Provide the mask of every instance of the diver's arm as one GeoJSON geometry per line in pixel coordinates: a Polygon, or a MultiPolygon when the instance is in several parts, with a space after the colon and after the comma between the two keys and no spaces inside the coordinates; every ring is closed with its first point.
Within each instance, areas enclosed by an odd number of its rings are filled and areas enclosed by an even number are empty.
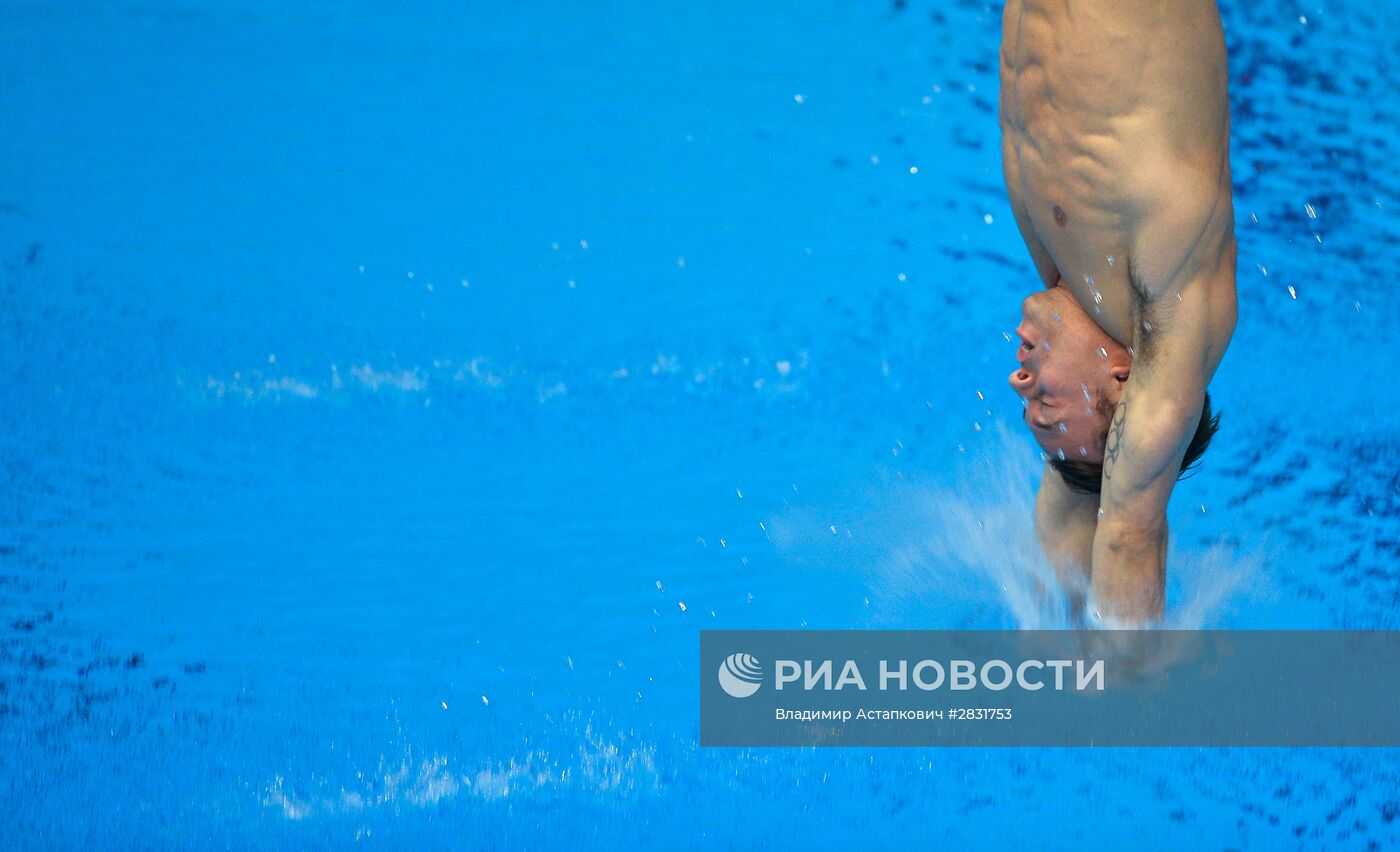
{"type": "Polygon", "coordinates": [[[1035,506],[1035,523],[1037,536],[1043,553],[1054,570],[1076,613],[1081,612],[1088,585],[1099,500],[1093,495],[1076,492],[1069,488],[1058,473],[1047,464],[1043,472],[1035,506]]]}
{"type": "Polygon", "coordinates": [[[1139,624],[1160,618],[1163,613],[1167,540],[1166,509],[1186,450],[1198,426],[1207,383],[1214,372],[1235,322],[1233,212],[1227,188],[1193,208],[1167,208],[1159,215],[1144,218],[1143,231],[1152,236],[1133,247],[1134,278],[1144,300],[1134,334],[1134,364],[1107,434],[1098,520],[1092,556],[1091,611],[1108,624],[1139,624]]]}
{"type": "Polygon", "coordinates": [[[1189,391],[1167,394],[1148,380],[1127,391],[1117,409],[1108,436],[1099,516],[1092,547],[1090,614],[1108,625],[1136,625],[1160,619],[1164,609],[1167,536],[1166,509],[1184,453],[1201,411],[1200,396],[1192,406],[1187,397],[1189,391]]]}
{"type": "Polygon", "coordinates": [[[1202,304],[1208,291],[1200,286],[1188,289],[1169,320],[1163,311],[1151,313],[1155,339],[1135,346],[1139,353],[1149,352],[1150,358],[1137,358],[1111,422],[1106,441],[1098,523],[1093,546],[1090,614],[1099,616],[1106,624],[1139,624],[1159,619],[1163,612],[1167,537],[1166,509],[1187,447],[1199,423],[1208,376],[1214,370],[1205,353],[1209,319],[1202,304]]]}

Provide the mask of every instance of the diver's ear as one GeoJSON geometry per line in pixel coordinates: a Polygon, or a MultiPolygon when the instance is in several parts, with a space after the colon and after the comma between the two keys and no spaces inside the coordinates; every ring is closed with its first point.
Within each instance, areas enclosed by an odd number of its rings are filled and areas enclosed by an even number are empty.
{"type": "Polygon", "coordinates": [[[1126,381],[1130,375],[1131,365],[1127,363],[1109,366],[1109,375],[1121,383],[1126,381]]]}

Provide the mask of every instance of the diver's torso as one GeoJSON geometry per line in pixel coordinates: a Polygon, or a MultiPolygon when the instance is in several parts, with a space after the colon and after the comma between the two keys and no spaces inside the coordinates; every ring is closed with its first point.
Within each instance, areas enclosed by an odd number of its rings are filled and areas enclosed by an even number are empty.
{"type": "Polygon", "coordinates": [[[1128,261],[1143,244],[1140,223],[1152,205],[1181,205],[1186,218],[1217,204],[1220,192],[1228,196],[1228,112],[1223,34],[1214,0],[1178,0],[1169,4],[1143,0],[1008,0],[1004,16],[1001,64],[1001,115],[1005,172],[1012,203],[1031,226],[1081,305],[1118,341],[1131,345],[1137,300],[1128,280],[1128,261]]]}

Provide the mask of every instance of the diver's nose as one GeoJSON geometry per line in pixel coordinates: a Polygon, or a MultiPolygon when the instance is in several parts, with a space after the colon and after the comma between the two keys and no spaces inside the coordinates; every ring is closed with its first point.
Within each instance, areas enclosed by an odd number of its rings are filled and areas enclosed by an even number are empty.
{"type": "Polygon", "coordinates": [[[1011,372],[1009,379],[1009,383],[1014,391],[1023,396],[1027,394],[1034,381],[1033,377],[1030,372],[1023,368],[1019,368],[1011,372]]]}

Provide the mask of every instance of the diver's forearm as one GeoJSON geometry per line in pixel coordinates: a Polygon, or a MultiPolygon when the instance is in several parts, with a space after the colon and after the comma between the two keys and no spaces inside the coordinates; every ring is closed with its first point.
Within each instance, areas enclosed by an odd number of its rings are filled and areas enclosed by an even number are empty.
{"type": "Polygon", "coordinates": [[[1109,627],[1141,627],[1158,622],[1163,615],[1165,599],[1165,564],[1168,536],[1165,517],[1151,523],[1100,521],[1094,540],[1091,578],[1090,617],[1109,627]]]}
{"type": "Polygon", "coordinates": [[[1037,537],[1042,551],[1047,560],[1063,578],[1065,573],[1087,577],[1093,554],[1094,530],[1092,523],[1087,524],[1077,519],[1058,522],[1047,522],[1038,518],[1036,526],[1037,537]]]}
{"type": "Polygon", "coordinates": [[[1096,527],[1097,501],[1089,496],[1070,493],[1059,481],[1057,473],[1047,471],[1045,477],[1055,477],[1043,482],[1037,498],[1035,524],[1037,537],[1041,550],[1072,602],[1076,611],[1080,610],[1088,589],[1096,527]]]}

